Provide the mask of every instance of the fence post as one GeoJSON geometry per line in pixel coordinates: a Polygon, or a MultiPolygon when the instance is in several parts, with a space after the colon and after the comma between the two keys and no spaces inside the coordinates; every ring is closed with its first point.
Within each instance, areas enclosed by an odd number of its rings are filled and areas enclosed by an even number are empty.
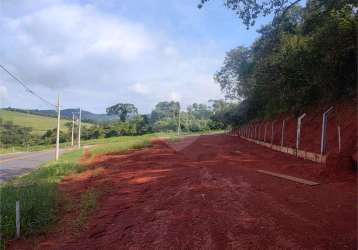
{"type": "Polygon", "coordinates": [[[284,143],[284,133],[286,120],[285,118],[282,123],[281,139],[281,147],[283,147],[284,143]]]}
{"type": "Polygon", "coordinates": [[[302,114],[298,119],[297,126],[296,143],[296,155],[298,155],[299,145],[300,141],[301,129],[302,120],[306,115],[306,113],[302,114]]]}
{"type": "Polygon", "coordinates": [[[258,128],[258,140],[260,140],[261,128],[261,123],[259,123],[258,128]]]}
{"type": "Polygon", "coordinates": [[[340,125],[337,126],[338,140],[338,148],[340,154],[341,151],[341,130],[340,125]]]}
{"type": "Polygon", "coordinates": [[[271,139],[271,147],[273,145],[274,137],[274,125],[276,121],[273,121],[272,124],[271,139]]]}
{"type": "Polygon", "coordinates": [[[20,212],[20,202],[18,201],[16,201],[16,238],[20,238],[20,219],[21,221],[20,215],[21,217],[20,212]]]}
{"type": "Polygon", "coordinates": [[[264,135],[264,142],[266,142],[267,126],[267,124],[265,124],[264,135]]]}
{"type": "Polygon", "coordinates": [[[326,150],[327,136],[326,137],[327,130],[327,126],[328,116],[329,112],[334,108],[332,107],[331,107],[323,113],[322,120],[321,143],[321,157],[322,157],[326,150]]]}

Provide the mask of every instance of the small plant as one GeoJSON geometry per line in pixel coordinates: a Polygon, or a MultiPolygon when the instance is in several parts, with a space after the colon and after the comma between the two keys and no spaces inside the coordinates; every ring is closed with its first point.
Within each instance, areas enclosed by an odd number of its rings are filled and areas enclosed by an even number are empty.
{"type": "Polygon", "coordinates": [[[79,231],[83,228],[87,221],[90,214],[96,209],[97,205],[97,199],[99,198],[100,194],[101,193],[96,190],[97,189],[91,188],[81,195],[79,207],[79,214],[77,218],[74,222],[74,227],[79,231]]]}

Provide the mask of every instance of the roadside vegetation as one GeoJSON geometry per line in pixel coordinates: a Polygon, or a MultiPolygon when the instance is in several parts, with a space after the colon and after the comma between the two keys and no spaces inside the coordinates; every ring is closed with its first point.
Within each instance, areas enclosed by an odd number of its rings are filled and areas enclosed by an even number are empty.
{"type": "MultiPolygon", "coordinates": [[[[219,120],[215,114],[220,113],[225,102],[221,100],[212,100],[210,105],[195,103],[187,107],[187,111],[182,111],[179,102],[159,102],[150,114],[138,114],[138,110],[133,104],[127,103],[119,103],[106,109],[108,117],[118,117],[114,120],[95,124],[83,123],[81,127],[81,138],[83,141],[90,140],[105,140],[109,138],[115,138],[119,136],[135,136],[163,132],[168,133],[177,131],[179,126],[181,132],[187,133],[202,132],[213,130],[224,129],[226,125],[219,120]]],[[[16,111],[2,109],[0,112],[0,153],[7,153],[21,151],[32,151],[41,150],[53,147],[56,142],[56,119],[52,117],[48,117],[41,115],[28,114],[16,111]]],[[[61,147],[66,147],[70,145],[72,136],[72,121],[62,119],[61,124],[60,139],[61,147]]],[[[78,122],[74,123],[74,138],[77,139],[78,135],[78,122]]]]}
{"type": "Polygon", "coordinates": [[[16,201],[20,201],[21,217],[21,231],[23,236],[44,231],[54,222],[56,218],[57,184],[67,175],[85,170],[78,162],[83,151],[78,150],[63,155],[58,162],[50,162],[45,164],[38,169],[26,175],[14,179],[0,186],[0,201],[2,239],[10,239],[15,237],[15,205],[16,201]]]}
{"type": "MultiPolygon", "coordinates": [[[[29,113],[21,112],[5,109],[0,109],[0,116],[3,123],[7,122],[11,122],[15,126],[31,129],[31,134],[39,135],[43,135],[47,130],[57,127],[57,118],[53,117],[36,115],[29,113]]],[[[61,119],[61,127],[64,132],[67,128],[64,126],[69,120],[65,119],[61,119]]],[[[82,125],[86,125],[85,123],[82,125]]]]}

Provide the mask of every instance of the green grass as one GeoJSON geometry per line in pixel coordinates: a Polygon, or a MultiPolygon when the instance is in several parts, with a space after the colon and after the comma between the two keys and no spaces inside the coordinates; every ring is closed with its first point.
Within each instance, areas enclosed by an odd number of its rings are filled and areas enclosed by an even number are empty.
{"type": "MultiPolygon", "coordinates": [[[[44,134],[47,130],[52,129],[57,127],[57,118],[38,115],[30,114],[19,112],[0,109],[0,116],[3,120],[4,121],[11,121],[16,125],[22,126],[25,127],[30,127],[34,130],[32,132],[35,134],[40,135],[44,134]]],[[[70,120],[66,119],[61,119],[60,126],[62,131],[66,131],[65,123],[70,122],[72,122],[70,120]]],[[[83,124],[84,126],[88,126],[90,124],[84,123],[83,124]]]]}
{"type": "MultiPolygon", "coordinates": [[[[22,146],[17,146],[5,148],[5,147],[0,148],[0,155],[3,154],[13,153],[24,152],[30,152],[46,150],[55,148],[55,144],[50,144],[46,145],[38,145],[26,147],[22,146]]],[[[70,146],[70,142],[65,142],[67,143],[62,143],[60,144],[60,148],[66,148],[70,146]]]]}
{"type": "Polygon", "coordinates": [[[96,190],[97,189],[91,188],[84,192],[81,196],[80,201],[78,206],[71,209],[77,209],[79,210],[79,214],[75,221],[74,220],[74,225],[73,225],[75,230],[79,231],[83,230],[84,226],[85,226],[89,216],[90,216],[92,212],[96,209],[97,205],[97,201],[101,193],[96,190]]]}
{"type": "Polygon", "coordinates": [[[55,215],[57,198],[58,195],[57,184],[62,180],[64,176],[82,171],[85,168],[79,164],[78,160],[82,154],[82,150],[79,150],[64,154],[58,162],[50,162],[45,164],[38,169],[26,175],[15,179],[0,186],[0,204],[1,226],[2,236],[6,239],[14,238],[15,232],[15,204],[17,200],[20,201],[21,219],[21,229],[22,235],[26,236],[30,234],[46,231],[47,227],[53,223],[56,219],[55,215]]]}
{"type": "Polygon", "coordinates": [[[126,151],[126,150],[131,149],[143,148],[150,145],[150,140],[158,138],[170,138],[176,135],[173,133],[155,133],[151,134],[148,134],[140,136],[124,136],[108,138],[93,140],[84,141],[83,145],[96,145],[91,151],[92,156],[103,154],[107,154],[126,151]]]}

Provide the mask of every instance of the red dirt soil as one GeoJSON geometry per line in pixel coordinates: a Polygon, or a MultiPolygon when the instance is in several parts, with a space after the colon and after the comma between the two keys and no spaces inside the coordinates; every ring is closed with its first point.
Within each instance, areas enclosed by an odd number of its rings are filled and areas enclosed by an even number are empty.
{"type": "Polygon", "coordinates": [[[86,172],[66,179],[60,186],[62,194],[76,200],[82,193],[90,188],[102,191],[96,211],[91,215],[86,226],[79,230],[74,230],[72,224],[79,211],[72,211],[64,214],[58,225],[47,234],[30,239],[12,242],[8,249],[94,249],[339,249],[357,249],[357,197],[356,174],[353,170],[341,171],[340,175],[330,176],[322,175],[319,164],[306,161],[248,142],[237,137],[222,135],[201,136],[197,140],[189,138],[173,146],[164,142],[155,142],[153,147],[120,155],[108,155],[97,158],[86,172]],[[269,170],[322,183],[316,186],[308,186],[275,177],[257,173],[257,169],[269,170]]]}

